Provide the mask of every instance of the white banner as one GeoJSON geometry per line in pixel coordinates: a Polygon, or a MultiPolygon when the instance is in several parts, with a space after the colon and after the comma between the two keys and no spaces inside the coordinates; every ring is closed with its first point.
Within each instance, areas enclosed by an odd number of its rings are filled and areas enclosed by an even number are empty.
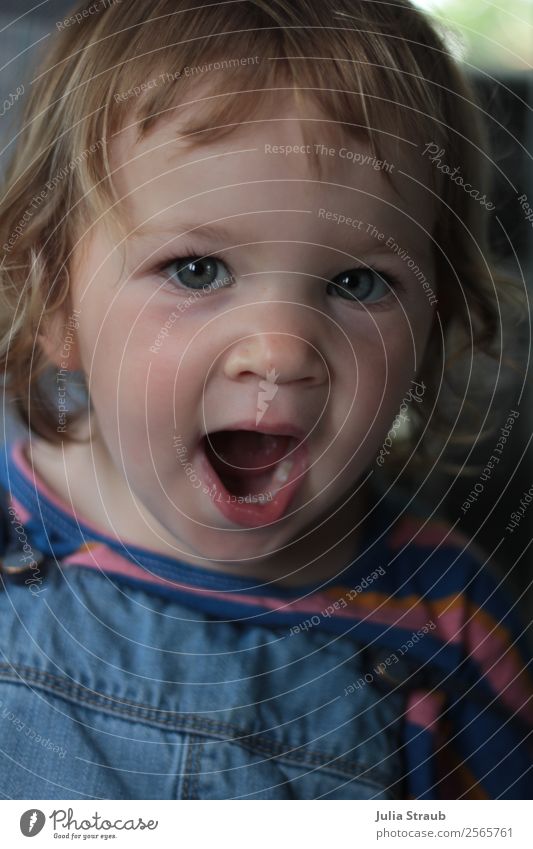
{"type": "Polygon", "coordinates": [[[324,846],[355,847],[365,849],[370,845],[389,847],[434,847],[438,849],[449,847],[531,849],[533,840],[527,814],[528,802],[512,801],[386,802],[366,801],[302,801],[298,803],[283,801],[158,801],[151,800],[45,801],[4,801],[0,803],[3,847],[33,846],[38,847],[59,846],[67,842],[88,845],[125,847],[134,846],[212,847],[234,849],[283,849],[295,845],[302,847],[324,846]]]}

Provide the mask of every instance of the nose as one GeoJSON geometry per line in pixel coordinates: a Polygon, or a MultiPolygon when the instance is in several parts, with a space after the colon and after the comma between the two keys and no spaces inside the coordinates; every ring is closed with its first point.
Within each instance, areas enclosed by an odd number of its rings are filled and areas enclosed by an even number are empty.
{"type": "Polygon", "coordinates": [[[241,336],[231,345],[225,359],[224,368],[225,376],[233,380],[237,380],[249,377],[272,380],[279,384],[295,382],[311,386],[318,385],[328,381],[328,370],[324,356],[310,338],[299,333],[296,328],[283,330],[259,329],[241,336]]]}

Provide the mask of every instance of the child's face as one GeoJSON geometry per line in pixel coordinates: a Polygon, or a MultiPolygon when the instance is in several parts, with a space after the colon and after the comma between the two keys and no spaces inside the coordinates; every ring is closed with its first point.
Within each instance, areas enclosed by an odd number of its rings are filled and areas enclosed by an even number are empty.
{"type": "Polygon", "coordinates": [[[281,99],[275,120],[241,125],[226,137],[186,153],[177,140],[180,119],[161,125],[139,144],[132,129],[121,134],[111,157],[119,192],[126,198],[131,227],[127,242],[117,245],[103,220],[86,237],[86,250],[78,255],[72,282],[72,306],[80,310],[79,345],[102,445],[109,454],[109,466],[125,503],[134,495],[186,556],[233,560],[261,556],[280,549],[329,513],[372,463],[421,364],[434,312],[410,259],[433,281],[432,215],[418,161],[390,161],[400,197],[373,164],[367,147],[347,136],[334,140],[326,122],[306,123],[315,144],[335,149],[321,151],[322,176],[313,169],[313,158],[302,151],[286,153],[286,146],[305,145],[297,115],[291,101],[281,99]],[[209,494],[199,444],[204,434],[255,420],[262,409],[258,428],[291,423],[307,437],[307,471],[281,518],[267,525],[223,513],[209,494]],[[343,280],[342,273],[365,264],[402,281],[393,294],[373,272],[354,272],[343,280]],[[185,268],[182,261],[162,272],[159,268],[173,257],[195,256],[216,258],[218,262],[185,268]],[[395,254],[386,244],[389,239],[400,246],[395,254]],[[211,283],[211,291],[202,293],[201,283],[211,283]],[[357,222],[338,223],[339,215],[357,222]]]}

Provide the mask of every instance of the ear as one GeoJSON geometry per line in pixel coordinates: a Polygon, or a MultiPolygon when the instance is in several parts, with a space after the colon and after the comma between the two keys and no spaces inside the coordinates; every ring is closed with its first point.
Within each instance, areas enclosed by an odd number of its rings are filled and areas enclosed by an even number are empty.
{"type": "Polygon", "coordinates": [[[80,311],[73,309],[66,303],[65,307],[57,310],[42,321],[37,336],[38,343],[48,360],[58,368],[73,371],[81,370],[82,366],[79,348],[78,332],[80,315],[80,311]]]}

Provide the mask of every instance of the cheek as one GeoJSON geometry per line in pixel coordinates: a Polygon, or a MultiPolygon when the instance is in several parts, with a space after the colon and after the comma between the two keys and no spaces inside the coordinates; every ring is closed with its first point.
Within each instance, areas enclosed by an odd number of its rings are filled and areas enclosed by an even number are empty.
{"type": "Polygon", "coordinates": [[[127,448],[128,455],[145,464],[150,456],[164,458],[172,448],[174,436],[178,433],[188,434],[193,420],[191,412],[201,410],[206,375],[215,357],[198,323],[185,320],[172,302],[145,306],[129,304],[110,313],[102,326],[95,359],[91,392],[94,408],[108,444],[127,448]]]}
{"type": "Polygon", "coordinates": [[[359,323],[349,332],[350,344],[339,358],[341,368],[345,374],[352,373],[360,385],[370,381],[386,389],[389,382],[398,379],[403,373],[413,375],[419,368],[426,344],[430,325],[430,318],[422,312],[407,315],[398,311],[383,314],[364,315],[359,323]]]}
{"type": "Polygon", "coordinates": [[[172,328],[171,333],[165,340],[160,352],[155,354],[150,350],[168,318],[169,309],[138,304],[119,297],[112,306],[92,310],[87,304],[80,327],[80,345],[84,370],[89,382],[89,390],[95,411],[101,425],[107,428],[120,426],[122,437],[142,426],[146,430],[145,422],[151,412],[165,411],[172,402],[172,395],[181,352],[176,346],[177,327],[172,328]],[[128,427],[124,426],[127,415],[128,427]]]}
{"type": "Polygon", "coordinates": [[[379,317],[376,313],[375,322],[367,323],[353,338],[353,353],[344,359],[342,365],[341,394],[349,400],[344,406],[343,416],[348,415],[348,419],[343,427],[349,426],[350,431],[378,443],[396,414],[405,395],[420,368],[431,324],[431,313],[422,307],[416,312],[410,313],[408,317],[392,313],[379,317]]]}

